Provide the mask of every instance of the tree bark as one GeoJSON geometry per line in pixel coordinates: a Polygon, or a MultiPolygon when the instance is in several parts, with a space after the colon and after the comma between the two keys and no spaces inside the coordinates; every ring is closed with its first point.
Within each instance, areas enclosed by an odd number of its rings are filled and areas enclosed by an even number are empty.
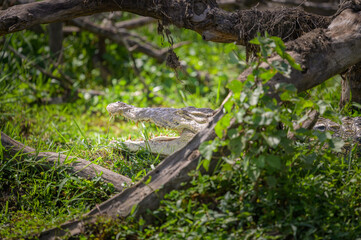
{"type": "MultiPolygon", "coordinates": [[[[272,87],[281,82],[294,84],[299,92],[301,92],[316,86],[333,76],[344,71],[348,68],[360,62],[361,60],[361,12],[354,9],[345,9],[335,18],[327,29],[317,29],[304,35],[296,40],[286,43],[287,52],[300,64],[303,70],[299,71],[293,68],[289,78],[282,75],[278,74],[267,83],[272,87]]],[[[243,80],[251,73],[245,70],[238,79],[243,80]]],[[[269,59],[268,62],[277,61],[283,61],[280,57],[276,56],[269,59]]],[[[259,67],[269,68],[268,64],[264,63],[259,67]]]]}
{"type": "Polygon", "coordinates": [[[60,164],[64,164],[65,161],[69,161],[72,159],[77,159],[70,164],[66,166],[72,167],[67,170],[75,175],[86,178],[93,178],[99,176],[100,173],[102,179],[106,182],[112,183],[117,191],[121,192],[124,188],[124,183],[129,184],[132,182],[129,178],[113,172],[107,169],[92,163],[83,159],[58,153],[50,152],[38,152],[33,148],[32,148],[12,139],[8,136],[1,131],[1,142],[2,146],[6,149],[14,156],[17,152],[21,152],[40,160],[46,158],[46,159],[50,166],[60,164]]]}
{"type": "MultiPolygon", "coordinates": [[[[55,239],[68,233],[74,235],[81,233],[84,226],[88,223],[96,221],[95,215],[106,215],[110,217],[125,217],[129,215],[134,207],[136,207],[135,217],[139,216],[146,217],[145,213],[150,210],[154,210],[158,208],[161,200],[165,194],[182,187],[182,183],[187,182],[192,178],[188,174],[191,170],[196,170],[199,164],[200,154],[198,150],[201,143],[216,138],[214,128],[219,119],[224,115],[222,106],[207,127],[201,131],[190,141],[188,145],[165,159],[152,171],[145,176],[140,182],[99,205],[79,220],[68,222],[58,228],[54,228],[46,231],[41,234],[40,239],[55,239]]],[[[213,170],[219,160],[215,158],[211,161],[209,169],[213,170]]],[[[206,169],[200,168],[200,172],[204,173],[206,169]]]]}
{"type": "Polygon", "coordinates": [[[361,63],[358,63],[350,68],[348,72],[347,71],[346,76],[349,82],[349,86],[351,93],[351,101],[356,103],[361,104],[361,63]]]}
{"type": "Polygon", "coordinates": [[[76,0],[46,0],[44,1],[14,6],[0,12],[0,35],[2,35],[22,30],[36,24],[67,20],[78,17],[106,11],[114,11],[118,10],[131,12],[140,15],[152,17],[161,20],[166,24],[173,24],[179,27],[191,29],[202,35],[204,40],[218,42],[237,42],[244,45],[250,39],[243,36],[252,37],[258,30],[262,32],[266,29],[272,35],[278,36],[286,38],[290,33],[295,32],[292,36],[296,36],[300,32],[306,32],[318,27],[326,27],[330,21],[330,18],[311,14],[295,9],[277,9],[273,11],[259,11],[255,9],[236,12],[227,12],[219,8],[214,0],[210,0],[204,1],[198,0],[190,2],[185,0],[160,0],[156,1],[140,0],[136,1],[132,0],[113,1],[113,0],[88,1],[76,0]],[[262,28],[254,23],[260,22],[268,27],[262,28]],[[289,31],[285,31],[281,29],[289,29],[289,31]],[[254,30],[249,33],[250,29],[254,30]]]}

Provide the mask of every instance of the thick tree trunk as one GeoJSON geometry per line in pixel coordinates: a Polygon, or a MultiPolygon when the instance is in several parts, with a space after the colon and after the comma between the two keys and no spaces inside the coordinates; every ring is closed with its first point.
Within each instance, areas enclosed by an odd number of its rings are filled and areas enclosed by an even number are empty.
{"type": "Polygon", "coordinates": [[[213,0],[204,1],[198,0],[190,2],[185,0],[160,0],[156,1],[140,0],[136,1],[132,0],[115,1],[111,0],[105,0],[97,1],[91,0],[87,1],[79,0],[46,0],[44,1],[14,6],[0,12],[0,35],[18,31],[28,28],[33,25],[41,23],[48,23],[67,20],[81,16],[89,15],[101,12],[118,10],[131,12],[140,15],[147,16],[162,20],[165,24],[170,23],[179,27],[191,29],[201,34],[205,40],[219,42],[237,42],[244,45],[257,31],[263,32],[266,30],[272,35],[283,37],[286,40],[291,37],[300,36],[300,33],[306,32],[318,27],[326,27],[330,21],[330,18],[311,14],[295,9],[277,9],[273,11],[259,11],[255,9],[236,12],[227,12],[219,8],[213,0]]]}

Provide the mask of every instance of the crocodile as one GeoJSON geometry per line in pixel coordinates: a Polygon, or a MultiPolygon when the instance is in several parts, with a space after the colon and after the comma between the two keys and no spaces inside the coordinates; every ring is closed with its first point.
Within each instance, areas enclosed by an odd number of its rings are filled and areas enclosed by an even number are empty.
{"type": "Polygon", "coordinates": [[[330,131],[333,132],[333,137],[338,137],[347,140],[351,139],[360,144],[361,144],[361,117],[343,117],[341,121],[342,123],[343,124],[339,124],[334,122],[329,119],[324,118],[320,117],[317,122],[313,128],[315,130],[322,131],[322,132],[326,131],[330,131]]]}
{"type": "Polygon", "coordinates": [[[113,143],[126,146],[131,151],[137,151],[141,149],[148,149],[150,152],[162,155],[169,155],[182,148],[193,138],[195,134],[207,126],[209,122],[216,113],[214,110],[207,108],[196,108],[191,106],[177,109],[178,108],[140,108],[121,102],[117,102],[107,105],[107,111],[112,115],[120,115],[131,121],[137,122],[141,121],[154,123],[156,126],[169,129],[175,130],[179,133],[179,137],[165,137],[167,136],[156,137],[147,141],[135,141],[113,142],[113,143]]]}
{"type": "MultiPolygon", "coordinates": [[[[137,122],[141,121],[154,123],[156,126],[175,130],[179,132],[180,137],[157,137],[147,141],[132,141],[130,140],[122,142],[113,141],[113,144],[118,144],[127,148],[131,151],[137,151],[141,149],[147,149],[153,153],[167,156],[184,147],[194,136],[198,132],[207,126],[208,122],[212,119],[216,112],[217,111],[207,108],[196,108],[191,106],[183,108],[140,108],[121,102],[116,102],[108,105],[106,110],[112,115],[120,115],[131,121],[137,122]]],[[[314,130],[323,131],[333,131],[335,136],[345,139],[353,138],[361,144],[361,117],[352,118],[344,117],[341,125],[324,118],[319,118],[313,128],[314,130]]]]}

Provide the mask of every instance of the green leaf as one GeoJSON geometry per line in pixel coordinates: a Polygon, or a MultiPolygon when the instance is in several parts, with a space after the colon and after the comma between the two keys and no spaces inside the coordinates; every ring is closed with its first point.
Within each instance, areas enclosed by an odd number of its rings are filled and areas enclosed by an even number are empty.
{"type": "Polygon", "coordinates": [[[256,165],[258,168],[263,168],[265,167],[266,159],[264,155],[260,155],[257,159],[256,157],[254,161],[256,165]]]}
{"type": "Polygon", "coordinates": [[[294,59],[287,53],[285,53],[285,59],[287,60],[291,67],[297,70],[302,71],[302,69],[300,65],[301,64],[296,63],[294,59]]]}
{"type": "Polygon", "coordinates": [[[241,154],[244,149],[246,144],[245,145],[246,141],[245,138],[242,136],[240,136],[236,138],[230,140],[229,144],[229,148],[233,154],[237,157],[241,154]]]}
{"type": "Polygon", "coordinates": [[[218,146],[218,141],[214,140],[212,141],[210,141],[204,142],[200,145],[199,150],[203,157],[206,159],[210,160],[212,156],[214,151],[216,151],[216,150],[218,146]]]}
{"type": "Polygon", "coordinates": [[[271,69],[269,70],[268,70],[260,74],[259,77],[264,80],[263,83],[266,83],[267,82],[274,77],[274,75],[278,72],[272,69],[271,69]]]}
{"type": "Polygon", "coordinates": [[[249,43],[257,45],[260,45],[260,42],[258,38],[255,38],[251,40],[250,39],[249,43]]]}
{"type": "Polygon", "coordinates": [[[227,88],[229,88],[232,92],[236,93],[237,92],[241,92],[242,88],[243,88],[243,84],[238,80],[234,80],[230,82],[227,86],[227,88]]]}
{"type": "Polygon", "coordinates": [[[262,136],[266,141],[269,146],[273,148],[277,147],[281,140],[281,137],[279,136],[273,136],[275,135],[269,136],[265,135],[265,133],[261,133],[262,136]]]}
{"type": "Polygon", "coordinates": [[[143,183],[146,185],[150,183],[152,178],[152,176],[148,176],[150,177],[143,183]]]}
{"type": "Polygon", "coordinates": [[[258,102],[261,95],[262,93],[263,95],[263,89],[261,85],[259,85],[253,92],[249,98],[250,98],[249,101],[250,105],[253,106],[257,105],[258,102]]]}
{"type": "Polygon", "coordinates": [[[218,137],[221,138],[223,137],[223,133],[227,131],[227,130],[230,125],[230,123],[232,116],[231,114],[226,114],[218,121],[215,127],[215,132],[218,137]]]}
{"type": "Polygon", "coordinates": [[[236,119],[238,123],[242,123],[243,122],[243,118],[246,114],[246,113],[245,109],[241,108],[243,109],[240,109],[234,114],[236,119]]]}
{"type": "Polygon", "coordinates": [[[276,187],[277,181],[276,177],[272,176],[268,176],[266,179],[267,185],[270,185],[268,186],[272,188],[276,187]]]}
{"type": "Polygon", "coordinates": [[[208,172],[209,170],[210,160],[208,159],[203,159],[202,161],[202,165],[204,169],[208,172]]]}
{"type": "Polygon", "coordinates": [[[338,138],[332,138],[330,141],[330,146],[333,150],[337,152],[341,152],[342,151],[342,147],[346,144],[345,143],[342,139],[338,138]]]}
{"type": "Polygon", "coordinates": [[[277,170],[280,170],[281,168],[281,161],[279,157],[275,155],[267,155],[266,157],[266,161],[269,166],[277,170]]]}

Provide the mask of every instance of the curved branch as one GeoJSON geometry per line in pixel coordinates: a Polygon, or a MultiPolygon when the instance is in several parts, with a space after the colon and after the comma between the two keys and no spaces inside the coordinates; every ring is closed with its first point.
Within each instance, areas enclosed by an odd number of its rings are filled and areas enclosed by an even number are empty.
{"type": "Polygon", "coordinates": [[[164,24],[173,24],[179,27],[190,29],[195,31],[202,35],[204,40],[218,42],[237,42],[240,44],[246,44],[250,38],[251,40],[257,31],[263,32],[267,30],[272,35],[279,36],[285,38],[293,35],[291,40],[300,36],[298,32],[307,32],[319,27],[327,27],[331,18],[311,14],[295,9],[277,9],[273,11],[261,11],[254,9],[235,12],[228,12],[223,10],[218,7],[214,0],[203,1],[199,0],[192,1],[182,0],[160,0],[156,1],[142,0],[124,0],[120,1],[106,0],[46,0],[44,1],[14,6],[0,12],[0,35],[2,35],[26,29],[36,24],[47,23],[72,19],[81,16],[90,15],[95,13],[120,10],[134,13],[139,15],[152,17],[163,21],[164,24]],[[283,31],[281,29],[289,29],[290,31],[283,31]],[[254,25],[259,21],[261,24],[254,25]],[[294,32],[298,34],[289,34],[294,32]]]}
{"type": "MultiPolygon", "coordinates": [[[[337,74],[343,72],[348,68],[360,62],[361,60],[361,12],[354,9],[346,9],[339,14],[331,23],[327,29],[317,29],[304,35],[296,40],[286,43],[287,52],[301,65],[303,71],[294,70],[293,68],[289,78],[278,74],[266,84],[273,86],[281,82],[293,84],[299,92],[305,91],[318,85],[337,74]]],[[[245,79],[250,72],[247,70],[240,75],[239,80],[245,79]]],[[[278,55],[269,59],[268,62],[277,61],[283,61],[278,55]]],[[[265,68],[269,68],[268,64],[264,63],[259,66],[265,68]]]]}
{"type": "Polygon", "coordinates": [[[69,172],[85,178],[92,178],[97,176],[102,172],[101,178],[106,182],[112,183],[117,191],[121,192],[124,188],[123,183],[131,184],[131,180],[126,177],[111,171],[107,169],[80,158],[69,156],[63,154],[52,152],[41,152],[37,153],[35,149],[25,145],[19,142],[14,140],[2,132],[1,133],[1,143],[9,152],[14,154],[18,152],[22,152],[34,157],[39,160],[44,158],[48,161],[49,165],[61,164],[72,159],[77,159],[68,166],[72,166],[68,170],[69,172]]]}

